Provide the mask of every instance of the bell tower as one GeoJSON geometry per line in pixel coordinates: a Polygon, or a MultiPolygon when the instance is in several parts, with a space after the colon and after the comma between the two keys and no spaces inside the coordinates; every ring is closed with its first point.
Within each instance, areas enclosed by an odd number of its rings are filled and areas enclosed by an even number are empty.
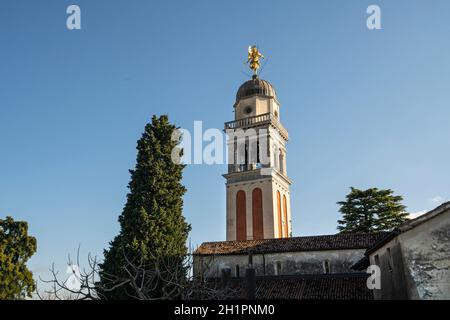
{"type": "Polygon", "coordinates": [[[223,175],[226,180],[226,234],[227,240],[246,240],[291,237],[291,227],[290,186],[292,182],[287,176],[286,155],[286,144],[288,140],[288,133],[281,123],[280,116],[280,105],[274,87],[268,82],[259,78],[257,71],[259,67],[259,60],[255,63],[254,58],[264,57],[258,52],[256,47],[249,47],[249,58],[250,66],[254,71],[253,78],[242,84],[238,90],[234,106],[235,120],[225,123],[225,130],[227,134],[228,166],[228,173],[223,175]]]}

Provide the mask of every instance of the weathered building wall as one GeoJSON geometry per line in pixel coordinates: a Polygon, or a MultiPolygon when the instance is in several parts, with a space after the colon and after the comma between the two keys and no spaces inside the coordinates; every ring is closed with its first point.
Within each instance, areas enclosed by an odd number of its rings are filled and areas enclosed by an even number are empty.
{"type": "Polygon", "coordinates": [[[448,211],[404,233],[399,236],[402,250],[408,290],[409,299],[450,299],[450,209],[448,211]]]}
{"type": "MultiPolygon", "coordinates": [[[[364,256],[365,249],[346,249],[342,250],[333,250],[311,251],[279,253],[253,254],[253,267],[255,268],[257,276],[268,275],[288,275],[333,273],[346,273],[353,272],[350,267],[364,256]]],[[[198,276],[202,275],[206,277],[220,277],[223,268],[230,268],[232,277],[243,277],[249,262],[248,255],[216,255],[202,256],[198,255],[194,257],[194,273],[198,276]]]]}
{"type": "Polygon", "coordinates": [[[399,242],[397,237],[392,240],[371,255],[370,258],[370,263],[373,265],[379,265],[381,274],[380,280],[381,282],[381,290],[374,290],[374,298],[377,299],[391,300],[396,299],[407,299],[407,287],[405,281],[405,275],[400,243],[399,242]]]}
{"type": "Polygon", "coordinates": [[[379,265],[381,272],[381,290],[374,290],[374,299],[450,299],[450,209],[441,214],[410,229],[403,232],[382,247],[370,254],[370,263],[379,265]]]}

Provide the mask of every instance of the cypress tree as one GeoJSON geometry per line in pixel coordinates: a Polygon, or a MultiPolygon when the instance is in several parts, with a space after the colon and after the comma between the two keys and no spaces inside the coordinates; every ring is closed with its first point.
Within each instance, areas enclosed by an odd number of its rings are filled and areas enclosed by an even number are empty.
{"type": "Polygon", "coordinates": [[[346,200],[338,202],[342,216],[342,220],[338,220],[338,230],[342,233],[371,233],[390,230],[400,225],[408,219],[408,214],[405,206],[400,202],[404,199],[402,197],[393,195],[393,191],[389,189],[385,190],[379,190],[376,188],[372,188],[365,190],[361,190],[351,187],[351,192],[346,196],[346,200]]]}
{"type": "Polygon", "coordinates": [[[174,272],[180,275],[181,279],[185,276],[183,261],[187,253],[186,243],[190,227],[186,222],[182,214],[183,204],[182,198],[186,191],[185,187],[181,184],[182,172],[185,166],[172,161],[172,152],[180,142],[172,138],[177,128],[168,122],[168,117],[164,115],[160,117],[153,116],[151,123],[147,124],[144,132],[137,144],[137,159],[135,169],[130,171],[131,178],[127,200],[122,213],[119,218],[121,231],[110,244],[110,248],[104,251],[104,261],[100,266],[100,285],[98,291],[101,298],[110,299],[130,299],[136,297],[136,291],[128,284],[120,284],[131,275],[126,270],[129,261],[153,275],[157,271],[160,275],[160,280],[146,295],[152,298],[177,298],[177,294],[163,279],[173,276],[174,272]]]}

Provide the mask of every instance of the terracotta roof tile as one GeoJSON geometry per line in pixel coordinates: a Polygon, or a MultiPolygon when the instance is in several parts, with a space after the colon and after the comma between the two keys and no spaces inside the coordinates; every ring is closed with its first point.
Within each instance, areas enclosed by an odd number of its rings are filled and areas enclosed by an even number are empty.
{"type": "MultiPolygon", "coordinates": [[[[309,275],[289,276],[263,277],[257,277],[256,282],[256,290],[255,299],[270,299],[283,300],[287,299],[294,300],[373,300],[373,292],[367,288],[366,282],[369,275],[364,273],[352,273],[348,274],[309,275]]],[[[246,283],[244,278],[232,278],[229,285],[232,293],[227,297],[230,299],[246,299],[246,283]]],[[[214,281],[221,281],[217,279],[214,281]]]]}
{"type": "Polygon", "coordinates": [[[342,249],[366,249],[372,246],[374,243],[387,234],[386,231],[374,234],[342,234],[285,238],[277,239],[250,240],[242,241],[205,242],[193,253],[196,255],[232,255],[247,254],[251,252],[255,254],[260,253],[290,252],[307,251],[335,250],[342,249]]]}
{"type": "Polygon", "coordinates": [[[344,299],[361,300],[373,300],[373,292],[367,288],[366,281],[368,275],[359,276],[351,275],[337,277],[332,275],[327,276],[292,279],[281,279],[259,280],[257,282],[256,299],[298,299],[302,300],[309,299],[346,300],[344,299]]]}

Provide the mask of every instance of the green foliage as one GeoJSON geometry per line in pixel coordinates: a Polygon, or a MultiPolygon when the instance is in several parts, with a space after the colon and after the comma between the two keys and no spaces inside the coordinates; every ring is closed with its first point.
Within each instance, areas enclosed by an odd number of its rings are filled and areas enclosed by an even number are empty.
{"type": "MultiPolygon", "coordinates": [[[[137,144],[137,160],[135,170],[130,170],[131,180],[128,186],[130,190],[127,196],[127,201],[119,220],[121,229],[119,234],[110,244],[110,248],[104,251],[105,260],[100,266],[100,285],[98,290],[101,298],[112,299],[129,299],[136,296],[135,290],[128,285],[120,285],[123,280],[130,277],[129,263],[138,264],[152,275],[156,269],[160,272],[161,280],[176,272],[180,273],[182,262],[187,253],[186,243],[190,227],[186,222],[182,214],[183,204],[182,198],[186,191],[185,187],[181,183],[184,166],[173,162],[171,157],[173,149],[180,143],[171,138],[177,127],[170,124],[167,116],[153,117],[151,123],[147,124],[144,132],[137,144]],[[159,265],[168,261],[162,271],[159,265]]],[[[164,281],[159,281],[158,285],[154,286],[150,295],[154,298],[162,297],[166,293],[170,291],[164,281]]],[[[167,297],[167,293],[165,298],[176,298],[176,296],[167,297]]]]}
{"type": "Polygon", "coordinates": [[[351,192],[346,196],[346,200],[338,202],[343,217],[342,220],[338,220],[338,230],[342,233],[370,233],[390,230],[400,225],[408,219],[408,213],[405,211],[406,207],[401,203],[403,199],[401,196],[394,196],[393,191],[389,189],[385,190],[379,190],[376,188],[372,188],[365,190],[361,190],[351,187],[351,192]]]}
{"type": "Polygon", "coordinates": [[[4,220],[0,219],[0,300],[12,300],[23,299],[31,296],[36,287],[33,278],[32,272],[27,268],[26,263],[31,256],[35,253],[37,248],[36,239],[28,235],[28,226],[27,222],[15,221],[9,216],[4,220]]]}

